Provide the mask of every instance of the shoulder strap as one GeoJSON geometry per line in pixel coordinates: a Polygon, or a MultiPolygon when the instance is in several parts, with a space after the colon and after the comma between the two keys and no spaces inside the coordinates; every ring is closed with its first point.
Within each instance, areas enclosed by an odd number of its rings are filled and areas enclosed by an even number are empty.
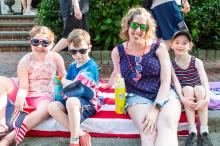
{"type": "Polygon", "coordinates": [[[118,46],[117,44],[117,48],[119,53],[120,58],[125,54],[125,50],[123,44],[119,44],[118,46]]]}
{"type": "Polygon", "coordinates": [[[152,43],[151,50],[155,55],[156,53],[156,51],[160,45],[160,42],[157,40],[156,40],[152,43]]]}

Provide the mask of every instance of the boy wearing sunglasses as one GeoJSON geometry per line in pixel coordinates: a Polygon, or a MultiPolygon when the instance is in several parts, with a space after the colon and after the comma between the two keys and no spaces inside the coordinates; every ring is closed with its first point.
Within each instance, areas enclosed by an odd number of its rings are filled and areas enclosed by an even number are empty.
{"type": "Polygon", "coordinates": [[[68,35],[69,46],[69,50],[74,60],[70,65],[67,72],[66,78],[62,78],[62,83],[64,87],[64,96],[65,100],[60,102],[61,101],[56,101],[50,104],[48,109],[51,116],[55,119],[67,129],[69,129],[71,134],[70,141],[70,146],[91,146],[91,139],[90,135],[86,132],[80,129],[80,123],[84,121],[87,118],[95,114],[100,107],[100,103],[97,95],[98,75],[97,65],[94,60],[89,57],[89,53],[91,50],[90,36],[87,32],[81,29],[75,29],[68,35]],[[66,92],[67,88],[70,89],[70,92],[66,92]]]}

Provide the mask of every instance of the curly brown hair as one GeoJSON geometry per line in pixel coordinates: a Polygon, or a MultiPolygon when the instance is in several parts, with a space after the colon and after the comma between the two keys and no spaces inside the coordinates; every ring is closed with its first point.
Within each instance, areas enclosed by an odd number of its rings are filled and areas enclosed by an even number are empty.
{"type": "Polygon", "coordinates": [[[149,39],[155,39],[156,35],[155,34],[156,29],[156,25],[154,20],[152,16],[145,8],[139,6],[135,6],[137,7],[134,7],[130,9],[129,10],[127,14],[122,18],[121,23],[121,27],[120,36],[123,41],[125,41],[129,40],[128,30],[129,28],[129,23],[133,21],[134,17],[138,15],[143,15],[147,18],[148,22],[147,20],[147,24],[149,27],[148,31],[147,29],[146,32],[145,38],[147,41],[147,39],[151,40],[149,39]]]}

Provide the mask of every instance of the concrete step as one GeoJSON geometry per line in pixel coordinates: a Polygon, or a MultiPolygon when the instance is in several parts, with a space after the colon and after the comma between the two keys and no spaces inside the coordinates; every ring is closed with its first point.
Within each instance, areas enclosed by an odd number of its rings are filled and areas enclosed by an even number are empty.
{"type": "Polygon", "coordinates": [[[0,31],[0,41],[5,41],[3,40],[8,41],[13,41],[11,40],[20,41],[29,40],[29,32],[27,31],[0,31]]]}
{"type": "Polygon", "coordinates": [[[7,22],[0,22],[0,31],[30,31],[33,26],[37,24],[34,22],[21,22],[23,23],[19,22],[9,22],[11,23],[7,22]]]}
{"type": "Polygon", "coordinates": [[[23,15],[0,15],[0,22],[9,22],[7,23],[14,22],[21,22],[19,23],[28,22],[34,22],[32,21],[36,22],[37,18],[37,16],[33,16],[23,15]]]}
{"type": "MultiPolygon", "coordinates": [[[[34,138],[30,137],[26,137],[24,141],[22,142],[20,146],[68,146],[69,144],[69,138],[54,137],[46,138],[42,138],[36,137],[34,138]]],[[[92,141],[92,146],[141,146],[139,138],[94,138],[93,136],[92,141]]],[[[219,146],[220,142],[220,133],[210,133],[210,136],[214,146],[219,146]]],[[[184,143],[186,139],[186,137],[178,137],[179,142],[179,146],[184,146],[184,143]]]]}
{"type": "Polygon", "coordinates": [[[0,52],[4,52],[8,51],[6,52],[10,51],[8,52],[13,51],[17,52],[20,51],[30,51],[30,46],[29,41],[24,40],[22,41],[14,40],[16,41],[10,40],[12,41],[4,40],[2,41],[0,41],[0,52]]]}

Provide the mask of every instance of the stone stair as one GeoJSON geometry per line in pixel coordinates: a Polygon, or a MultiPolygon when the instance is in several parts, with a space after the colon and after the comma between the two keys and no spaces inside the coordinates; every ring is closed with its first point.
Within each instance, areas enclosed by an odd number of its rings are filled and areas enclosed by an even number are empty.
{"type": "Polygon", "coordinates": [[[29,32],[31,28],[35,25],[36,25],[37,17],[38,16],[32,16],[14,15],[0,15],[0,52],[11,51],[28,51],[30,50],[29,39],[29,32]]]}

